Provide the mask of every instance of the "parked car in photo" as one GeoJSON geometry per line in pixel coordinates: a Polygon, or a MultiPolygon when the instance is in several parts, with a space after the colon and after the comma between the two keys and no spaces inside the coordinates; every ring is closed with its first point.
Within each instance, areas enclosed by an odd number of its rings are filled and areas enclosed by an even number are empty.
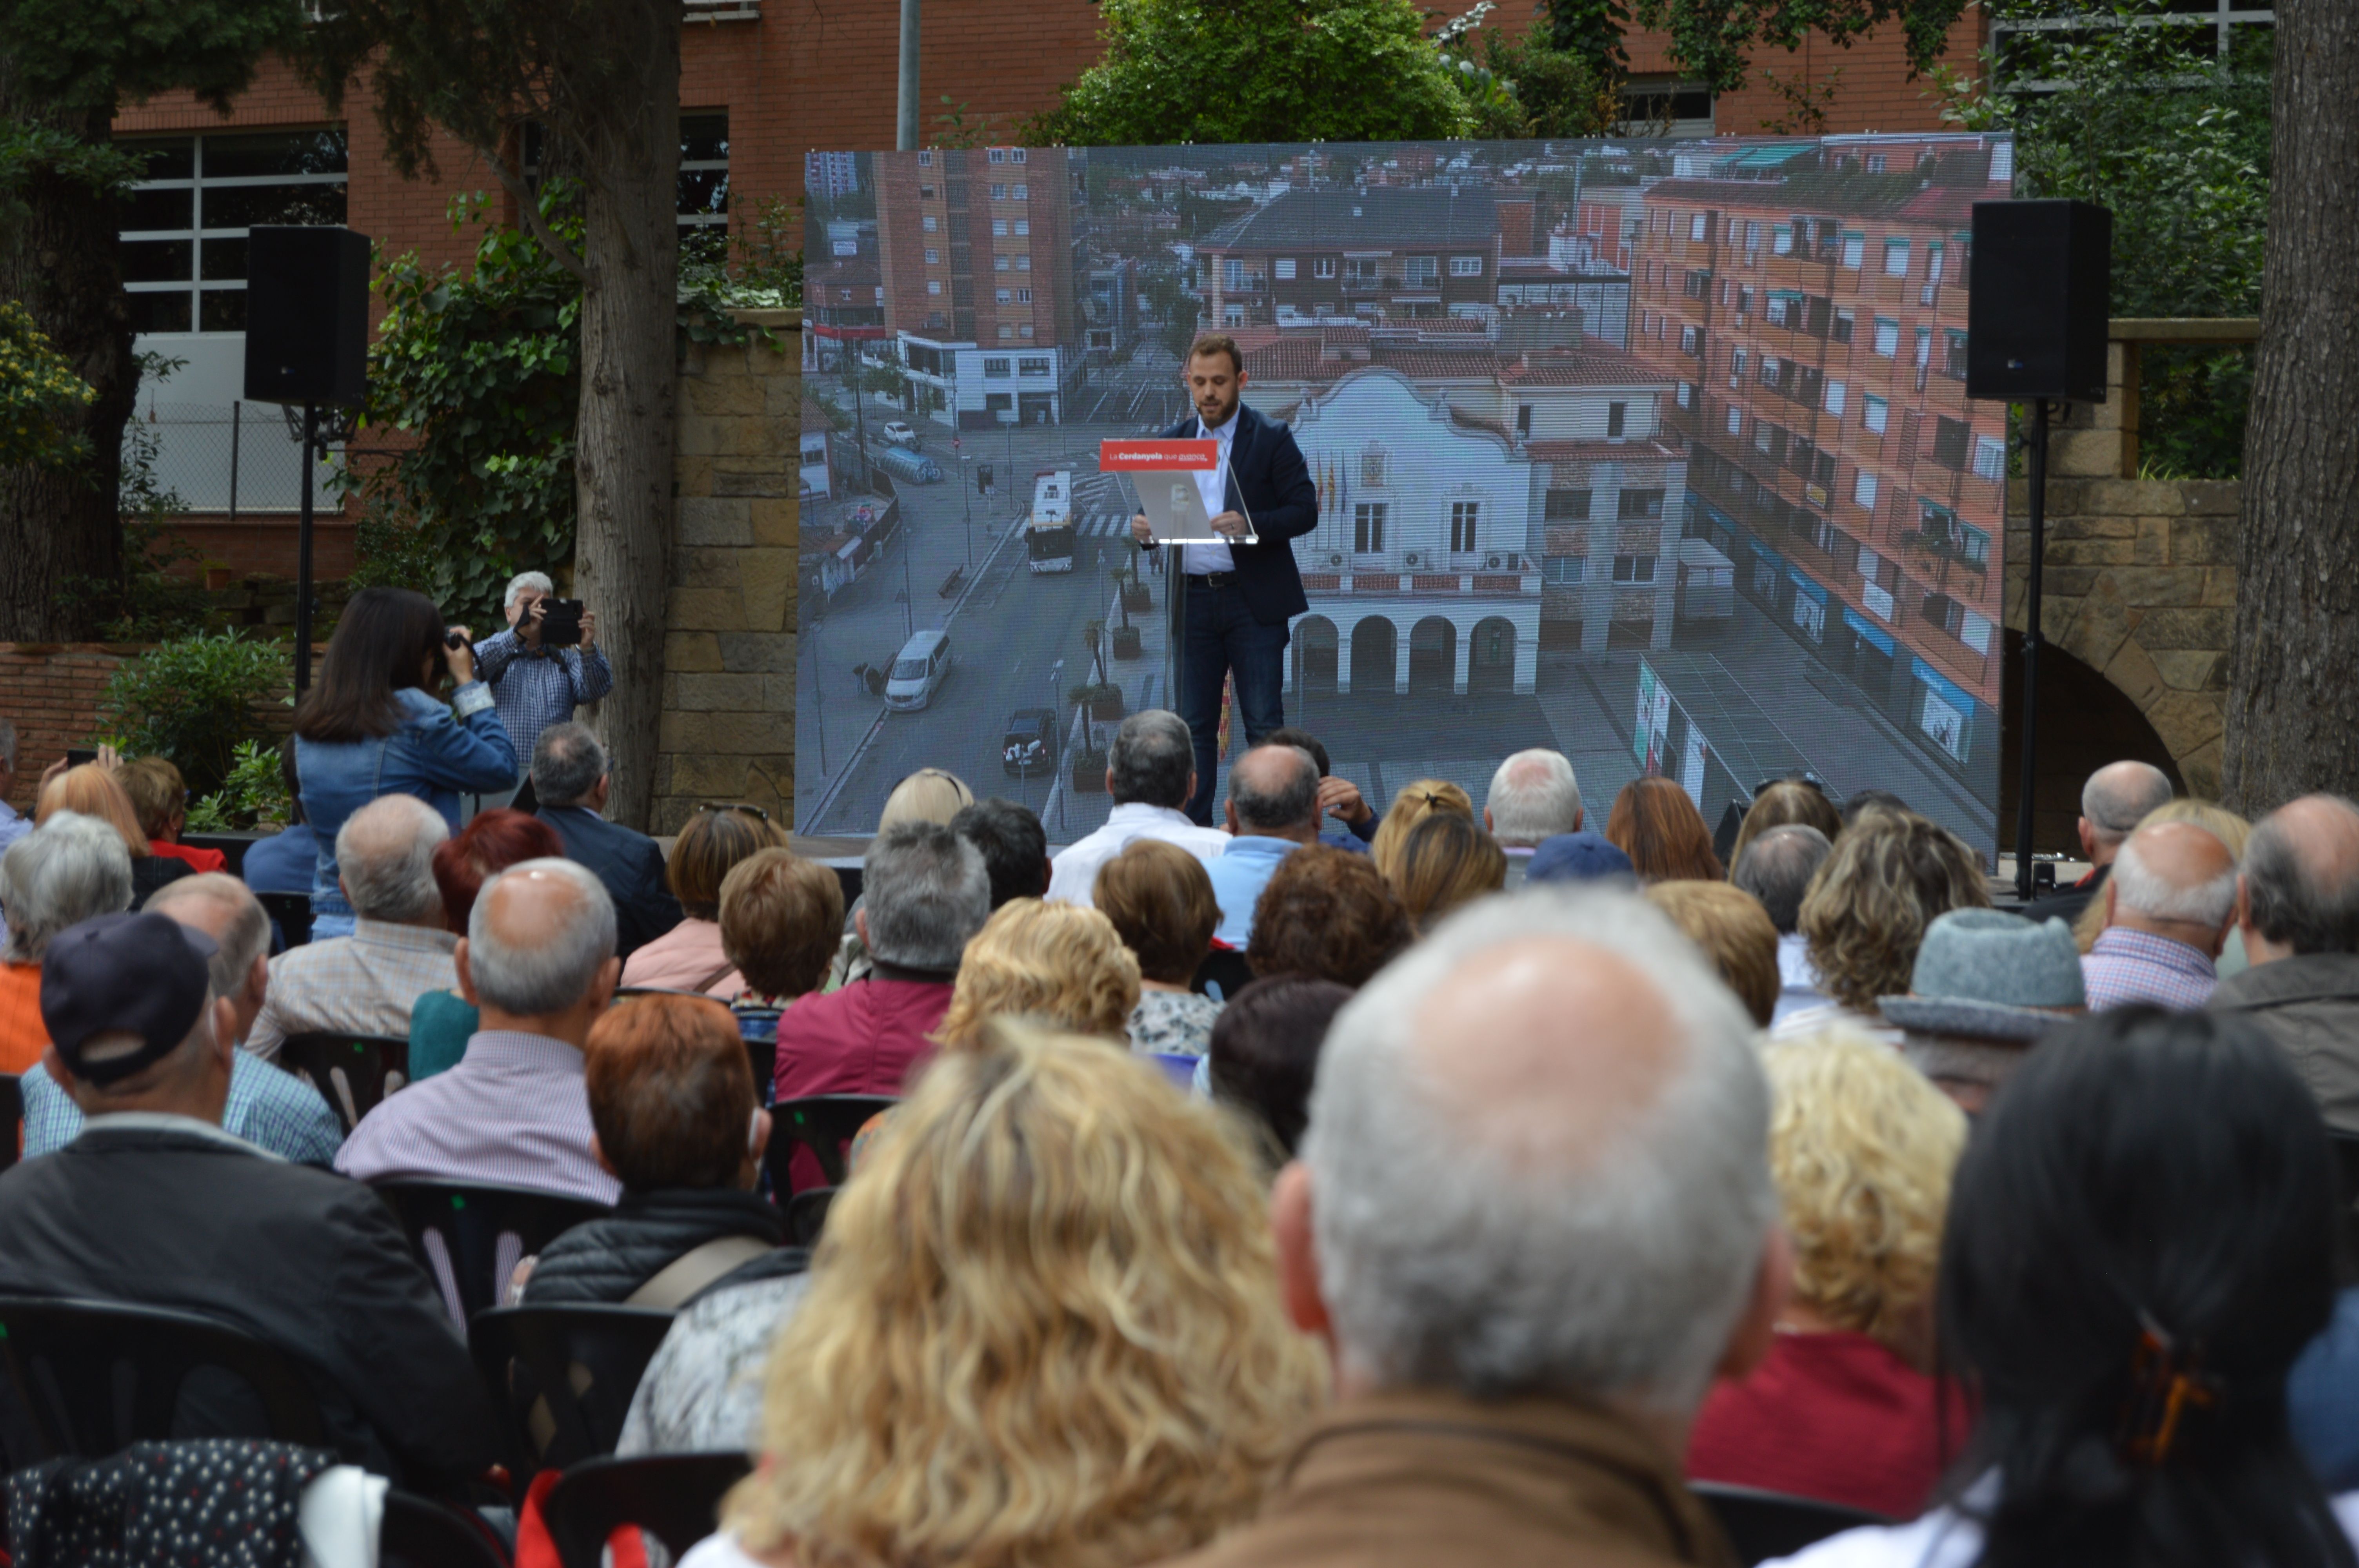
{"type": "Polygon", "coordinates": [[[902,647],[888,673],[883,695],[888,710],[909,711],[924,708],[947,676],[951,664],[951,643],[945,631],[930,629],[915,633],[902,647]]]}
{"type": "Polygon", "coordinates": [[[884,427],[884,438],[889,443],[912,449],[918,446],[918,435],[912,426],[905,421],[895,420],[887,423],[884,427]]]}
{"type": "Polygon", "coordinates": [[[1026,777],[1035,773],[1053,773],[1058,760],[1057,715],[1049,708],[1032,708],[1016,710],[1008,719],[1003,742],[1004,769],[1009,776],[1026,777]]]}

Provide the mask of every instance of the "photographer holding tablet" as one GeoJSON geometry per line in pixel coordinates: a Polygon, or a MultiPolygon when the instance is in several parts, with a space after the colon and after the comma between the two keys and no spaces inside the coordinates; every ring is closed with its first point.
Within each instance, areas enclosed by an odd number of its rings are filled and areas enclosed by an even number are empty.
{"type": "MultiPolygon", "coordinates": [[[[1318,525],[1318,493],[1289,428],[1242,405],[1245,375],[1234,340],[1214,333],[1198,339],[1181,373],[1196,415],[1163,433],[1166,439],[1211,439],[1219,445],[1220,464],[1195,475],[1216,542],[1180,544],[1185,594],[1178,708],[1190,728],[1195,750],[1197,786],[1185,809],[1194,821],[1209,826],[1217,771],[1217,741],[1223,680],[1233,676],[1245,741],[1240,752],[1285,723],[1281,697],[1289,619],[1309,610],[1290,543],[1318,525]]],[[[1132,521],[1133,538],[1146,550],[1158,548],[1148,519],[1143,512],[1132,521]]]]}
{"type": "Polygon", "coordinates": [[[480,796],[479,810],[511,805],[528,812],[534,809],[526,771],[540,732],[548,727],[573,719],[577,705],[595,702],[613,689],[613,673],[604,654],[595,646],[596,617],[579,601],[557,599],[550,578],[540,572],[524,572],[509,581],[505,597],[508,629],[484,639],[473,649],[477,668],[492,691],[498,715],[514,744],[518,764],[517,788],[480,796]]]}

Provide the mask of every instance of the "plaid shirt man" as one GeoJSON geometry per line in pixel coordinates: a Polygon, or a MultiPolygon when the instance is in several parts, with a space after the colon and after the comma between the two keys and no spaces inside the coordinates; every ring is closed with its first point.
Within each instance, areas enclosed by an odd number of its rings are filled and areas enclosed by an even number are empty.
{"type": "Polygon", "coordinates": [[[576,705],[597,701],[613,689],[613,674],[603,651],[595,647],[549,649],[530,647],[512,628],[484,638],[474,646],[477,674],[491,687],[498,718],[515,747],[520,780],[527,773],[538,735],[547,726],[572,719],[576,705]]]}
{"type": "MultiPolygon", "coordinates": [[[[326,1167],[332,1163],[343,1137],[341,1123],[313,1085],[241,1049],[234,1058],[223,1122],[223,1130],[266,1152],[293,1162],[326,1167]]],[[[23,1076],[24,1158],[49,1153],[74,1141],[82,1131],[85,1118],[71,1098],[45,1071],[35,1070],[23,1076]]]]}
{"type": "Polygon", "coordinates": [[[2107,927],[2082,960],[2089,1010],[2093,1012],[2137,1003],[2150,1003],[2179,1011],[2200,1011],[2207,1005],[2218,982],[2214,958],[2189,944],[2155,934],[2120,926],[2107,927]]]}
{"type": "Polygon", "coordinates": [[[271,959],[268,995],[244,1046],[266,1061],[274,1061],[286,1036],[315,1031],[407,1039],[412,1003],[425,991],[455,989],[455,934],[363,918],[356,919],[353,935],[310,943],[271,959]]]}

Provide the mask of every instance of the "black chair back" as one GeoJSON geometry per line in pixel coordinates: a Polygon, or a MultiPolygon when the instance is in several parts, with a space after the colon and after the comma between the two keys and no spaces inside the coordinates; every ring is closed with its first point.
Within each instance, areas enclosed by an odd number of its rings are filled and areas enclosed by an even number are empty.
{"type": "Polygon", "coordinates": [[[15,1075],[0,1075],[0,1172],[4,1172],[16,1163],[20,1156],[23,1135],[23,1102],[20,1078],[15,1075]]]}
{"type": "Polygon", "coordinates": [[[584,1220],[610,1212],[611,1206],[538,1191],[425,1183],[382,1183],[373,1188],[394,1211],[422,1266],[438,1281],[462,1335],[475,1314],[498,1306],[517,1259],[537,1253],[560,1233],[584,1220]],[[438,1238],[442,1257],[439,1263],[429,1238],[438,1238]]]}
{"type": "Polygon", "coordinates": [[[387,1491],[379,1531],[379,1568],[509,1568],[509,1559],[484,1524],[444,1504],[399,1490],[387,1491]]]}
{"type": "Polygon", "coordinates": [[[827,1186],[842,1185],[846,1176],[845,1145],[870,1119],[897,1104],[897,1097],[873,1095],[826,1095],[785,1100],[775,1105],[771,1137],[764,1158],[770,1177],[774,1200],[784,1202],[793,1190],[789,1176],[789,1163],[796,1146],[810,1148],[821,1168],[827,1186]]]}
{"type": "Polygon", "coordinates": [[[808,1190],[794,1195],[787,1204],[786,1233],[788,1244],[807,1248],[815,1246],[822,1230],[830,1206],[839,1189],[833,1185],[808,1190]]]}
{"type": "Polygon", "coordinates": [[[718,1509],[727,1491],[752,1468],[748,1454],[734,1451],[591,1460],[570,1468],[544,1498],[543,1515],[563,1568],[600,1568],[603,1549],[614,1530],[632,1525],[661,1541],[676,1560],[717,1528],[718,1509]]]}
{"type": "Polygon", "coordinates": [[[2359,1282],[2359,1135],[2332,1130],[2329,1137],[2335,1159],[2335,1190],[2338,1221],[2335,1240],[2338,1250],[2334,1260],[2338,1283],[2345,1286],[2359,1282]]]}
{"type": "Polygon", "coordinates": [[[311,911],[310,895],[303,893],[263,892],[255,895],[277,928],[286,948],[290,949],[308,944],[311,927],[311,911]]]}
{"type": "Polygon", "coordinates": [[[671,1325],[673,1314],[627,1306],[587,1303],[499,1308],[475,1314],[469,1323],[469,1344],[480,1375],[506,1423],[513,1470],[527,1475],[613,1454],[641,1377],[671,1325]]]}
{"type": "Polygon", "coordinates": [[[330,1033],[302,1033],[285,1037],[277,1059],[281,1065],[309,1079],[338,1117],[347,1136],[363,1117],[408,1081],[408,1040],[330,1033]]]}
{"type": "MultiPolygon", "coordinates": [[[[223,1373],[245,1384],[266,1430],[238,1434],[312,1446],[325,1443],[325,1429],[314,1393],[292,1359],[277,1348],[234,1328],[198,1314],[168,1309],[79,1300],[0,1297],[0,1355],[19,1403],[31,1418],[47,1457],[107,1457],[141,1440],[171,1441],[184,1388],[193,1374],[207,1373],[206,1402],[216,1410],[233,1408],[234,1395],[218,1386],[223,1373]]],[[[34,1456],[14,1455],[20,1465],[34,1456]]]]}
{"type": "Polygon", "coordinates": [[[1749,1565],[1793,1554],[1820,1541],[1851,1529],[1892,1523],[1885,1517],[1843,1505],[1748,1487],[1712,1482],[1693,1482],[1690,1488],[1713,1511],[1742,1563],[1749,1565]]]}
{"type": "Polygon", "coordinates": [[[1191,990],[1209,995],[1223,1002],[1234,1000],[1238,991],[1256,979],[1242,951],[1216,948],[1209,952],[1199,967],[1191,981],[1191,990]]]}
{"type": "Polygon", "coordinates": [[[766,1108],[772,1104],[775,1091],[777,1035],[781,1014],[780,1010],[746,1008],[734,1010],[741,1034],[745,1044],[758,1100],[766,1108]]]}

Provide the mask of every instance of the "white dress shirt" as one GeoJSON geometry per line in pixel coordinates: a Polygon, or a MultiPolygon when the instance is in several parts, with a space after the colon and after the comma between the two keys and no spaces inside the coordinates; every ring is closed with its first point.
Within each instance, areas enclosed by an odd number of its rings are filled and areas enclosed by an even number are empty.
{"type": "Polygon", "coordinates": [[[1225,831],[1197,826],[1182,811],[1134,802],[1114,806],[1104,826],[1052,857],[1052,879],[1046,897],[1093,908],[1093,886],[1098,871],[1136,838],[1152,838],[1178,845],[1208,864],[1223,853],[1230,840],[1225,831]]]}
{"type": "MultiPolygon", "coordinates": [[[[1227,421],[1217,428],[1206,427],[1200,416],[1197,439],[1213,438],[1218,444],[1218,465],[1212,470],[1198,470],[1193,477],[1209,517],[1216,517],[1228,509],[1225,501],[1230,456],[1240,416],[1234,411],[1227,421]]],[[[1183,545],[1183,571],[1191,575],[1217,572],[1225,573],[1235,569],[1233,553],[1227,543],[1183,545]]]]}

